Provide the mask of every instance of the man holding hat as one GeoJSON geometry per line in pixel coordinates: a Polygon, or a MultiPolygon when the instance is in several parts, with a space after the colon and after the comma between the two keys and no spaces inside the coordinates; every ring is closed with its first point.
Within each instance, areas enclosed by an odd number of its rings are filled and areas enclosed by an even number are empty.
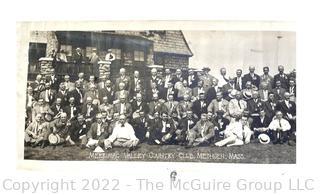
{"type": "Polygon", "coordinates": [[[203,85],[205,89],[206,92],[211,86],[212,86],[214,77],[209,74],[209,73],[211,69],[209,67],[205,67],[201,70],[203,71],[203,75],[199,78],[203,81],[203,85]]]}

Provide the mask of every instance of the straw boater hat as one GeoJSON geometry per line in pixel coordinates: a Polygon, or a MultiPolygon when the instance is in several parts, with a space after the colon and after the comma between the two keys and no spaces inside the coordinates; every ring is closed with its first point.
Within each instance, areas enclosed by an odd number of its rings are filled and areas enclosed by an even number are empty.
{"type": "Polygon", "coordinates": [[[59,143],[60,143],[61,139],[59,135],[57,134],[55,134],[51,133],[48,138],[49,143],[55,145],[59,143]]]}
{"type": "Polygon", "coordinates": [[[266,134],[263,133],[259,135],[258,138],[259,142],[262,144],[269,144],[270,142],[270,137],[266,134]]]}

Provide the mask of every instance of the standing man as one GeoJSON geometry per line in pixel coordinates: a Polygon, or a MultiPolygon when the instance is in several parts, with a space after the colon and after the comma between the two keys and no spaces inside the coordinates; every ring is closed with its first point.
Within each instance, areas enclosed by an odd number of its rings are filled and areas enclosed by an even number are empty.
{"type": "Polygon", "coordinates": [[[219,80],[218,87],[221,89],[224,85],[228,83],[229,81],[228,76],[227,78],[226,67],[225,69],[224,67],[220,69],[220,73],[218,77],[216,78],[219,80]]]}
{"type": "Polygon", "coordinates": [[[82,67],[83,56],[82,53],[81,48],[76,48],[76,51],[74,57],[75,68],[75,72],[78,73],[80,72],[80,67],[82,67]]]}
{"type": "MultiPolygon", "coordinates": [[[[267,84],[267,89],[270,90],[273,88],[274,82],[273,78],[270,74],[269,76],[269,67],[265,66],[264,68],[263,66],[263,70],[264,74],[262,75],[261,76],[261,85],[263,82],[267,84]]],[[[260,86],[259,88],[261,88],[260,86]]]]}
{"type": "Polygon", "coordinates": [[[94,75],[96,79],[99,78],[99,65],[98,63],[100,60],[99,56],[97,54],[97,49],[93,48],[92,51],[92,52],[89,58],[89,62],[92,66],[92,70],[93,70],[92,74],[94,75]]]}
{"type": "Polygon", "coordinates": [[[52,105],[52,104],[54,100],[55,94],[56,96],[56,91],[51,89],[51,87],[50,83],[46,83],[45,86],[45,90],[41,92],[40,91],[40,95],[39,98],[44,99],[44,101],[50,105],[52,105]]]}
{"type": "Polygon", "coordinates": [[[258,89],[260,85],[260,76],[256,74],[255,73],[255,68],[254,66],[250,66],[249,69],[249,73],[244,75],[243,80],[244,78],[244,83],[248,83],[246,82],[250,81],[252,85],[253,85],[258,89]]]}
{"type": "Polygon", "coordinates": [[[281,85],[282,88],[287,89],[288,89],[289,82],[288,75],[284,73],[284,66],[280,65],[279,64],[278,69],[279,73],[274,76],[274,86],[276,86],[276,82],[279,81],[280,81],[281,85]]]}
{"type": "Polygon", "coordinates": [[[203,70],[203,75],[199,78],[203,81],[205,90],[207,91],[209,87],[210,88],[213,84],[213,81],[214,77],[209,74],[209,73],[211,69],[209,67],[205,67],[201,70],[203,70]]]}
{"type": "Polygon", "coordinates": [[[242,71],[241,69],[237,69],[236,74],[236,76],[234,80],[235,80],[235,86],[236,84],[235,89],[239,91],[240,91],[244,88],[244,84],[242,76],[242,71]]]}
{"type": "Polygon", "coordinates": [[[125,84],[124,89],[128,91],[132,90],[131,89],[130,82],[130,78],[126,75],[126,71],[125,68],[121,68],[119,72],[120,76],[116,79],[115,86],[116,86],[116,90],[119,90],[120,85],[119,87],[120,82],[121,83],[124,83],[125,84]]]}

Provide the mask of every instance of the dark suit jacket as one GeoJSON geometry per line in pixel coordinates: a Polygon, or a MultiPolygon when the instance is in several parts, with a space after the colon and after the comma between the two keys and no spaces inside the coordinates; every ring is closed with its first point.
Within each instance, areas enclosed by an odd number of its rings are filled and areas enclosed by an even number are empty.
{"type": "Polygon", "coordinates": [[[68,93],[67,89],[63,95],[62,92],[59,90],[56,94],[55,99],[60,98],[61,98],[61,104],[62,106],[66,106],[68,102],[68,93]]]}
{"type": "Polygon", "coordinates": [[[108,126],[104,123],[101,124],[101,130],[100,128],[101,133],[99,137],[97,134],[98,123],[96,122],[95,122],[91,125],[90,129],[87,134],[87,138],[91,138],[96,140],[99,139],[106,139],[109,135],[108,130],[108,126]]]}
{"type": "Polygon", "coordinates": [[[207,109],[209,104],[206,100],[203,100],[203,107],[201,107],[201,101],[199,100],[197,100],[193,102],[192,109],[194,113],[198,116],[199,119],[201,115],[201,113],[207,113],[207,109]]]}
{"type": "Polygon", "coordinates": [[[152,137],[159,139],[161,139],[163,135],[168,133],[172,134],[176,131],[176,127],[173,120],[172,119],[168,119],[167,124],[166,122],[167,126],[165,128],[165,132],[162,132],[163,127],[162,120],[153,121],[152,127],[151,130],[152,137]]]}
{"type": "Polygon", "coordinates": [[[281,76],[279,73],[274,76],[274,80],[273,87],[275,87],[276,81],[281,81],[281,87],[285,89],[288,89],[289,83],[289,78],[287,74],[284,74],[282,78],[281,76]]]}
{"type": "Polygon", "coordinates": [[[276,107],[276,110],[280,110],[283,114],[283,117],[286,118],[287,118],[287,115],[288,113],[292,115],[292,116],[296,116],[296,106],[295,102],[291,101],[289,101],[289,106],[288,108],[285,102],[286,101],[281,101],[283,102],[279,102],[276,107]]]}
{"type": "Polygon", "coordinates": [[[226,100],[228,98],[229,94],[229,90],[235,89],[236,85],[234,85],[234,88],[232,87],[230,83],[228,83],[224,85],[223,84],[222,89],[223,96],[226,100]]]}
{"type": "Polygon", "coordinates": [[[140,110],[144,111],[145,115],[147,112],[148,114],[149,108],[146,102],[144,101],[141,102],[139,106],[138,105],[136,100],[133,100],[131,104],[132,108],[132,112],[137,112],[135,111],[140,110]]]}
{"type": "Polygon", "coordinates": [[[278,94],[278,90],[279,89],[275,88],[271,91],[275,94],[275,99],[278,101],[283,100],[284,96],[284,93],[287,91],[283,88],[281,86],[278,94]]]}
{"type": "Polygon", "coordinates": [[[73,57],[74,60],[76,65],[81,65],[83,60],[83,56],[81,52],[80,55],[76,52],[73,57]]]}
{"type": "MultiPolygon", "coordinates": [[[[168,88],[163,88],[160,92],[159,96],[161,97],[159,98],[166,100],[164,101],[168,101],[167,96],[168,92],[168,88]]],[[[178,90],[173,88],[172,89],[174,101],[177,101],[177,98],[178,90]]]]}
{"type": "Polygon", "coordinates": [[[100,102],[103,102],[103,97],[105,97],[105,95],[108,99],[108,103],[112,104],[114,99],[115,92],[113,87],[112,86],[110,90],[105,89],[107,88],[101,89],[99,91],[99,96],[100,102]]]}
{"type": "Polygon", "coordinates": [[[207,102],[210,102],[214,99],[216,99],[216,91],[214,87],[210,87],[207,92],[206,97],[207,102]]]}
{"type": "Polygon", "coordinates": [[[252,81],[250,82],[258,88],[259,88],[260,84],[260,76],[256,74],[254,74],[254,78],[253,76],[252,78],[249,72],[247,75],[246,73],[243,77],[243,81],[245,85],[247,81],[252,81]]]}
{"type": "Polygon", "coordinates": [[[265,110],[266,114],[267,117],[269,118],[273,118],[275,114],[277,103],[275,102],[270,102],[270,99],[269,101],[263,102],[263,109],[265,110]]]}
{"type": "Polygon", "coordinates": [[[64,108],[61,104],[60,109],[61,110],[57,110],[56,104],[54,102],[53,105],[49,108],[53,111],[53,115],[55,115],[52,117],[56,116],[59,112],[64,110],[64,108]]]}
{"type": "Polygon", "coordinates": [[[82,95],[83,103],[84,101],[84,93],[82,89],[79,90],[81,94],[81,95],[80,95],[76,89],[75,89],[71,91],[67,94],[69,100],[70,97],[74,97],[75,101],[75,103],[77,106],[81,106],[80,105],[81,96],[82,95]]]}
{"type": "Polygon", "coordinates": [[[87,104],[84,104],[81,110],[83,115],[84,115],[85,118],[89,118],[93,119],[93,117],[95,117],[98,112],[99,111],[97,106],[95,105],[91,105],[91,111],[89,111],[89,116],[87,116],[87,113],[88,109],[87,104]]]}
{"type": "MultiPolygon", "coordinates": [[[[126,116],[131,118],[132,114],[132,108],[130,103],[125,103],[125,114],[126,116]]],[[[121,103],[119,102],[115,104],[114,103],[114,107],[113,110],[114,108],[114,113],[120,113],[121,109],[121,103]]]]}
{"type": "MultiPolygon", "coordinates": [[[[79,113],[81,113],[81,108],[78,106],[74,105],[73,116],[76,118],[79,113]]],[[[66,114],[67,112],[67,117],[70,118],[71,114],[71,107],[72,106],[68,105],[63,108],[63,109],[66,114]]]]}
{"type": "Polygon", "coordinates": [[[71,122],[71,125],[69,129],[71,138],[74,141],[79,141],[79,137],[83,135],[86,135],[90,128],[89,124],[85,124],[87,123],[85,122],[82,124],[79,123],[78,120],[73,120],[75,121],[71,122]]]}
{"type": "Polygon", "coordinates": [[[268,127],[271,122],[271,119],[269,117],[265,116],[263,121],[261,123],[261,118],[259,117],[257,117],[253,119],[252,128],[255,128],[268,127]]]}
{"type": "Polygon", "coordinates": [[[260,99],[257,100],[257,104],[253,99],[250,99],[247,103],[247,107],[250,114],[250,115],[255,114],[257,116],[259,115],[259,111],[263,108],[263,105],[260,99]]]}
{"type": "MultiPolygon", "coordinates": [[[[188,129],[188,119],[189,118],[185,117],[183,118],[179,121],[178,128],[179,129],[183,131],[184,132],[186,132],[188,129]]],[[[196,125],[197,121],[195,118],[191,118],[192,123],[189,124],[189,130],[191,129],[196,125]]]]}
{"type": "Polygon", "coordinates": [[[238,87],[238,79],[239,78],[235,77],[235,90],[236,88],[239,92],[240,91],[245,88],[245,85],[243,77],[241,77],[241,84],[240,82],[241,88],[240,87],[239,85],[238,87]]]}

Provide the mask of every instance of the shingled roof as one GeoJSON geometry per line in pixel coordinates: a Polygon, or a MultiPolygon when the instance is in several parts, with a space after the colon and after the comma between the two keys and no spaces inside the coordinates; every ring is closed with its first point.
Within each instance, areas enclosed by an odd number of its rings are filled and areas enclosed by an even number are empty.
{"type": "Polygon", "coordinates": [[[193,54],[187,43],[183,34],[182,31],[181,31],[167,30],[169,31],[164,31],[164,33],[154,33],[154,36],[150,36],[149,39],[154,41],[154,51],[157,52],[169,53],[185,55],[192,56],[193,54]]]}
{"type": "Polygon", "coordinates": [[[115,34],[119,34],[130,35],[140,36],[150,40],[154,42],[154,52],[159,52],[163,53],[176,54],[191,56],[193,56],[193,54],[184,36],[182,31],[178,30],[168,30],[164,31],[116,31],[115,34]]]}

